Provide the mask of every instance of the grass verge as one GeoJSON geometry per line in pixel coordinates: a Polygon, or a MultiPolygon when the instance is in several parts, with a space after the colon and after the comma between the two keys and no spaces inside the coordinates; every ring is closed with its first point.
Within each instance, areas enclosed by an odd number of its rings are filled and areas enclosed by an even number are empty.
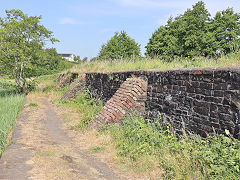
{"type": "MultiPolygon", "coordinates": [[[[16,119],[19,111],[23,108],[25,97],[24,95],[18,95],[14,89],[5,89],[0,87],[0,157],[5,148],[7,143],[6,141],[8,137],[9,133],[13,128],[15,124],[16,119]]],[[[5,85],[7,82],[5,79],[4,81],[5,85]]],[[[3,81],[2,79],[1,82],[3,81]]]]}

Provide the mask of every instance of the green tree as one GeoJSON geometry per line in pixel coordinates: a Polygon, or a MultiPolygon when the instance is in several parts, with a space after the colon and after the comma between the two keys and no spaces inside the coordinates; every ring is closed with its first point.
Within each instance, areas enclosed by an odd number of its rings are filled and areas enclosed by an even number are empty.
{"type": "Polygon", "coordinates": [[[81,62],[80,56],[75,56],[74,58],[74,62],[79,63],[81,62]]]}
{"type": "Polygon", "coordinates": [[[26,88],[26,79],[25,70],[27,65],[32,64],[40,59],[36,58],[41,56],[43,52],[43,47],[46,41],[49,40],[53,43],[57,41],[53,36],[51,31],[48,30],[42,25],[40,23],[41,16],[29,16],[25,14],[20,10],[12,9],[14,10],[6,10],[6,17],[0,19],[0,62],[1,68],[5,68],[5,72],[11,73],[14,78],[18,86],[21,93],[24,93],[26,88]]]}
{"type": "Polygon", "coordinates": [[[50,74],[58,72],[61,68],[60,65],[61,61],[67,61],[58,55],[56,49],[54,48],[48,48],[40,51],[39,50],[38,56],[33,56],[34,60],[26,66],[25,71],[25,76],[28,78],[43,75],[50,74]]]}
{"type": "MultiPolygon", "coordinates": [[[[184,34],[182,35],[182,42],[184,49],[183,55],[186,56],[197,56],[204,55],[202,52],[203,47],[205,46],[203,41],[208,30],[210,18],[210,15],[208,11],[205,7],[205,5],[202,1],[195,3],[197,4],[193,6],[193,9],[189,9],[185,12],[181,18],[184,23],[183,30],[184,34]]],[[[179,37],[179,41],[180,39],[181,37],[179,37]]]]}
{"type": "Polygon", "coordinates": [[[156,31],[153,34],[149,41],[149,42],[146,47],[146,54],[152,58],[159,57],[160,54],[162,59],[163,58],[165,59],[171,57],[171,58],[178,53],[177,46],[177,38],[171,34],[169,27],[165,26],[160,26],[160,28],[156,31]]]}
{"type": "Polygon", "coordinates": [[[240,14],[234,12],[232,8],[228,8],[228,9],[216,13],[216,14],[212,21],[211,27],[211,31],[215,36],[216,42],[215,49],[213,50],[217,51],[217,50],[222,53],[227,54],[231,52],[236,52],[239,50],[240,46],[240,14]]]}
{"type": "Polygon", "coordinates": [[[99,59],[105,59],[116,60],[124,58],[130,58],[134,56],[136,56],[136,57],[140,56],[140,46],[139,44],[135,42],[135,40],[130,38],[125,31],[121,31],[120,33],[118,32],[116,32],[114,36],[105,44],[103,44],[99,53],[98,56],[99,59]]]}
{"type": "Polygon", "coordinates": [[[88,62],[88,57],[84,57],[81,62],[84,63],[88,62]]]}
{"type": "Polygon", "coordinates": [[[225,54],[239,50],[240,28],[239,14],[233,12],[233,9],[228,9],[222,12],[218,12],[214,18],[210,18],[210,14],[202,1],[198,1],[191,9],[187,9],[183,14],[178,16],[175,18],[170,18],[165,26],[161,26],[158,30],[154,32],[148,43],[146,47],[146,55],[153,57],[159,57],[172,59],[175,56],[191,57],[195,56],[216,57],[220,52],[225,54]]]}

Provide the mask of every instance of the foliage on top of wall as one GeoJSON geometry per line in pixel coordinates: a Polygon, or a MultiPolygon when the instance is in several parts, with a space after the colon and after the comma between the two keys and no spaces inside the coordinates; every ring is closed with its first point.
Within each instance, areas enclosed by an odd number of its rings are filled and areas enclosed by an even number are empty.
{"type": "Polygon", "coordinates": [[[186,57],[200,56],[211,57],[215,57],[233,52],[237,52],[240,47],[240,13],[235,13],[231,7],[227,9],[216,13],[216,14],[212,19],[203,1],[198,1],[191,9],[187,9],[184,13],[174,18],[170,17],[166,25],[160,26],[152,35],[146,47],[146,55],[152,57],[156,57],[164,59],[171,59],[175,56],[186,57]]]}

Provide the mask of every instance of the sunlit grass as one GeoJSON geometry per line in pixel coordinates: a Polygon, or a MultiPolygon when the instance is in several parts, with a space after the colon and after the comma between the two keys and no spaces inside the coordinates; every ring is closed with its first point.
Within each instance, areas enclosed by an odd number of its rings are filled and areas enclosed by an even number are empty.
{"type": "Polygon", "coordinates": [[[15,122],[17,118],[18,112],[22,109],[24,104],[25,96],[23,95],[16,94],[14,90],[4,89],[0,87],[0,156],[6,146],[6,140],[8,137],[9,133],[13,128],[15,124],[15,122]]]}
{"type": "Polygon", "coordinates": [[[210,67],[231,66],[240,66],[240,55],[239,53],[237,54],[230,54],[217,59],[210,59],[202,57],[196,57],[191,59],[189,58],[179,58],[174,60],[170,62],[157,59],[149,59],[149,58],[129,60],[107,61],[99,61],[97,60],[93,62],[90,62],[79,64],[75,66],[70,70],[72,71],[81,73],[88,72],[107,72],[111,71],[130,70],[134,70],[155,69],[166,69],[181,68],[202,67],[210,67]]]}

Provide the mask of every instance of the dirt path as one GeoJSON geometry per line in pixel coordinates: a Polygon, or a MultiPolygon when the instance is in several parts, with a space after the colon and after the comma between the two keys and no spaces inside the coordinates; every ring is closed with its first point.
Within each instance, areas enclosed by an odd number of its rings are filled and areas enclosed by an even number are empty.
{"type": "Polygon", "coordinates": [[[115,173],[104,163],[100,160],[86,153],[83,148],[76,143],[73,137],[67,135],[66,130],[63,126],[63,121],[56,113],[54,109],[50,104],[47,96],[39,93],[40,94],[28,96],[24,110],[20,114],[13,136],[12,141],[13,142],[7,149],[0,160],[0,179],[3,180],[42,179],[89,179],[87,180],[96,179],[109,179],[113,180],[118,179],[127,179],[115,173]],[[33,104],[29,104],[34,101],[38,103],[36,108],[33,104]]]}

